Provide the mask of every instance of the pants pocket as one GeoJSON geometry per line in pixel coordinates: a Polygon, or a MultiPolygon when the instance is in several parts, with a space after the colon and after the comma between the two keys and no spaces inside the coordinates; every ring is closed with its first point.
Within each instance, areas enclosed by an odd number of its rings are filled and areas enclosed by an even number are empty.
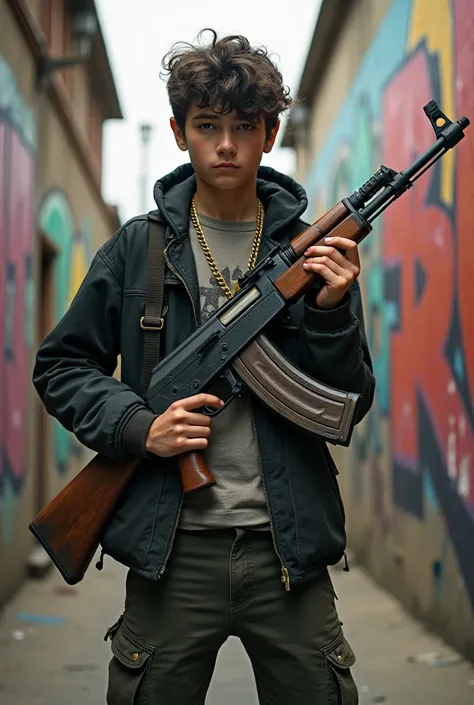
{"type": "Polygon", "coordinates": [[[142,640],[128,629],[122,621],[112,638],[111,646],[113,655],[109,665],[109,674],[106,705],[147,705],[146,686],[147,676],[151,658],[154,652],[154,647],[142,640]]]}
{"type": "Polygon", "coordinates": [[[327,689],[328,693],[327,700],[328,705],[358,705],[359,701],[358,691],[350,669],[354,664],[356,659],[353,651],[341,630],[337,638],[330,644],[326,647],[322,649],[326,662],[327,684],[327,689]]]}

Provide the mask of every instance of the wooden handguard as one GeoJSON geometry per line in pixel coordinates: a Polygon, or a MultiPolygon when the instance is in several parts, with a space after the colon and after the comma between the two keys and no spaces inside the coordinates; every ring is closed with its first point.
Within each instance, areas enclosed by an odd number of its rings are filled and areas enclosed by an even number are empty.
{"type": "MultiPolygon", "coordinates": [[[[351,213],[330,231],[326,230],[322,235],[313,234],[313,242],[309,241],[308,232],[316,226],[311,226],[291,242],[292,249],[298,254],[304,252],[308,247],[321,239],[330,232],[332,236],[344,237],[359,243],[371,230],[370,224],[362,219],[357,213],[351,213]]],[[[318,276],[302,268],[306,258],[302,256],[275,281],[275,285],[285,300],[290,303],[296,300],[304,294],[314,285],[318,276]]],[[[337,204],[327,215],[336,210],[339,205],[345,208],[342,204],[337,204]]]]}
{"type": "Polygon", "coordinates": [[[322,437],[335,444],[347,446],[350,441],[355,419],[355,413],[359,395],[340,391],[322,384],[307,376],[285,358],[277,348],[264,335],[260,335],[232,362],[233,366],[242,380],[257,397],[280,416],[302,429],[322,437]]]}
{"type": "Polygon", "coordinates": [[[339,202],[307,228],[296,236],[291,242],[291,246],[295,254],[298,256],[302,255],[308,247],[315,244],[328,234],[350,214],[348,210],[341,200],[339,202]]]}

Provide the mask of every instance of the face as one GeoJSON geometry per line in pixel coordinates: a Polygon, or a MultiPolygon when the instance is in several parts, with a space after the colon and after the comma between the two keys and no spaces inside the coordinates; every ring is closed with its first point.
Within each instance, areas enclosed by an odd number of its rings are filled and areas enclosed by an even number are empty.
{"type": "Polygon", "coordinates": [[[235,111],[223,116],[208,108],[199,108],[194,104],[189,109],[186,120],[184,134],[180,129],[173,117],[170,122],[178,147],[183,151],[188,151],[197,177],[210,185],[223,190],[230,190],[238,188],[250,180],[254,180],[263,154],[270,152],[273,147],[279,128],[278,122],[267,139],[264,119],[260,118],[258,122],[254,123],[239,118],[235,111]]]}

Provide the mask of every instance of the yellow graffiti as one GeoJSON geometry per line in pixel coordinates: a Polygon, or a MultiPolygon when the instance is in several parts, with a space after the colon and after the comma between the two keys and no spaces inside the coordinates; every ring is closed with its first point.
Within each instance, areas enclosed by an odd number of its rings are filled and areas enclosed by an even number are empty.
{"type": "Polygon", "coordinates": [[[68,299],[68,306],[69,306],[78,290],[87,272],[88,264],[86,252],[83,243],[79,242],[74,242],[72,252],[68,299]]]}
{"type": "MultiPolygon", "coordinates": [[[[452,119],[455,115],[453,44],[452,40],[453,34],[451,6],[450,0],[413,0],[411,19],[411,24],[408,37],[408,50],[413,50],[421,39],[426,39],[427,50],[438,55],[441,93],[440,107],[447,116],[452,119]]],[[[441,180],[441,196],[447,205],[451,205],[454,197],[454,152],[448,152],[441,162],[442,175],[441,180]]]]}

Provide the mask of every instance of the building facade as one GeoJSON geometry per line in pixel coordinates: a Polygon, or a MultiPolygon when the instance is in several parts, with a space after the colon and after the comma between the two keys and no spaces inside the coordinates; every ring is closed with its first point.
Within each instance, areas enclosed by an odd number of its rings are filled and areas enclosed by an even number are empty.
{"type": "Polygon", "coordinates": [[[0,606],[14,591],[25,576],[34,542],[27,523],[71,478],[84,464],[85,450],[60,425],[46,415],[31,383],[34,355],[40,341],[65,312],[85,274],[95,251],[120,226],[116,208],[105,203],[101,193],[102,125],[106,119],[121,119],[122,115],[101,30],[98,24],[93,0],[0,0],[0,420],[0,606]],[[82,55],[90,31],[88,60],[62,70],[53,70],[52,59],[82,55]]]}
{"type": "MultiPolygon", "coordinates": [[[[358,559],[378,582],[399,598],[406,608],[474,660],[474,307],[470,302],[474,243],[470,213],[474,214],[474,127],[469,127],[464,140],[375,222],[373,231],[361,245],[362,262],[361,283],[365,305],[366,324],[377,380],[376,398],[369,416],[357,427],[349,449],[334,449],[347,509],[350,544],[358,559]]],[[[464,115],[474,121],[474,43],[474,3],[469,0],[325,0],[322,6],[283,144],[297,150],[297,178],[306,186],[310,202],[307,217],[312,220],[363,184],[383,164],[400,171],[436,140],[422,107],[433,98],[452,121],[464,115]]]]}

